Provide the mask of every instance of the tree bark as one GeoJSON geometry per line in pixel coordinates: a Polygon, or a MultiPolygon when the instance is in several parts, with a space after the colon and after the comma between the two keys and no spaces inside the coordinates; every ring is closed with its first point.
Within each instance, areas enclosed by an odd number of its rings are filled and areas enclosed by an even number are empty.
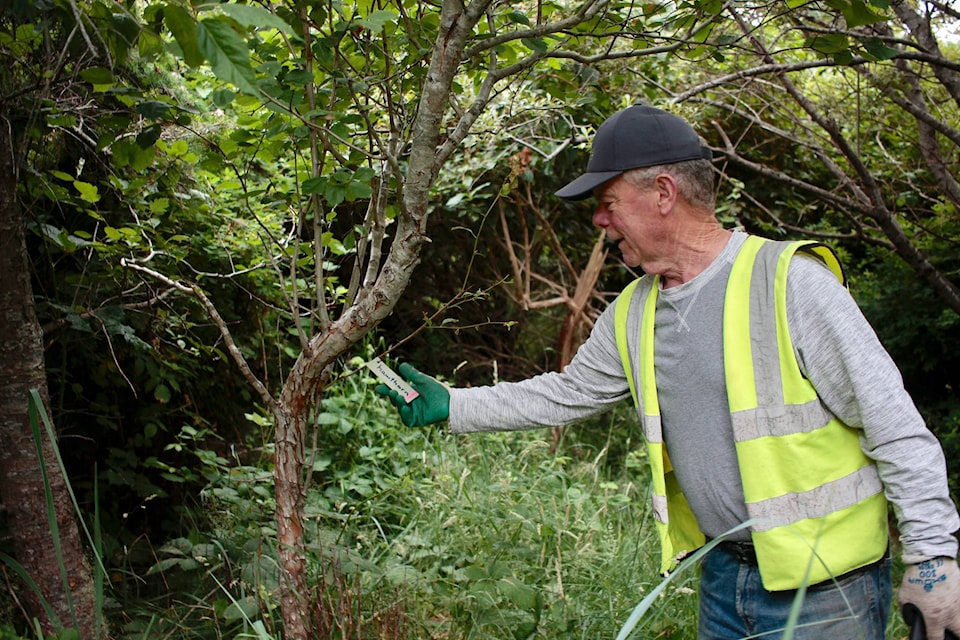
{"type": "Polygon", "coordinates": [[[66,483],[56,463],[54,445],[41,428],[41,446],[60,538],[54,541],[51,531],[42,472],[29,417],[29,394],[36,388],[46,407],[48,396],[41,329],[36,316],[26,249],[24,221],[17,199],[17,183],[14,145],[8,123],[0,120],[0,444],[0,494],[13,542],[15,559],[24,569],[36,586],[22,584],[22,600],[30,617],[39,620],[45,634],[58,632],[57,621],[50,619],[42,604],[49,604],[63,628],[75,628],[83,639],[105,637],[97,632],[98,620],[91,569],[85,556],[66,483]],[[66,586],[59,570],[58,551],[66,569],[66,586]]]}

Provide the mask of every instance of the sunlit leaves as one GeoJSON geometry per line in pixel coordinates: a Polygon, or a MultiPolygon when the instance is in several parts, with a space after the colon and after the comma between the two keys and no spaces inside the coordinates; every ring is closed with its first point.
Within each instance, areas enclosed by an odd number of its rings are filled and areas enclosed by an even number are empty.
{"type": "Polygon", "coordinates": [[[73,184],[76,190],[79,192],[80,198],[88,203],[97,203],[100,199],[100,195],[97,186],[89,183],[78,180],[75,180],[73,184]]]}

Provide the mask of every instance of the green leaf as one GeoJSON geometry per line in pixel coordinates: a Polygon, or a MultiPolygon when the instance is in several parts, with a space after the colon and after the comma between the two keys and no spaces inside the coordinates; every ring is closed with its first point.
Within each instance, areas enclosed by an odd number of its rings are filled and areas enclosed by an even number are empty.
{"type": "Polygon", "coordinates": [[[529,26],[531,23],[529,19],[525,13],[517,11],[512,11],[507,13],[507,17],[510,21],[521,24],[529,26]]]}
{"type": "Polygon", "coordinates": [[[214,18],[207,18],[198,22],[198,39],[201,51],[210,64],[213,71],[220,79],[232,83],[244,92],[251,95],[257,95],[258,91],[255,74],[251,66],[247,44],[231,26],[222,20],[214,18]]]}
{"type": "Polygon", "coordinates": [[[127,12],[111,13],[111,24],[115,38],[114,43],[115,52],[118,58],[126,58],[129,48],[136,43],[141,31],[141,25],[127,12]]]}
{"type": "Polygon", "coordinates": [[[146,100],[136,104],[136,109],[139,114],[149,119],[161,119],[170,117],[172,110],[172,106],[165,102],[154,100],[146,100]]]}
{"type": "Polygon", "coordinates": [[[38,230],[50,241],[65,253],[69,253],[82,246],[88,246],[92,243],[76,235],[70,235],[67,230],[45,223],[38,225],[38,230]]]}
{"type": "Polygon", "coordinates": [[[80,77],[85,81],[95,85],[107,85],[115,83],[113,74],[109,69],[101,67],[91,67],[80,72],[80,77]]]}
{"type": "Polygon", "coordinates": [[[884,19],[884,16],[872,10],[866,3],[861,0],[854,0],[841,10],[848,28],[853,28],[878,22],[884,19]]]}
{"type": "Polygon", "coordinates": [[[398,17],[398,13],[390,10],[375,11],[358,21],[360,25],[372,31],[380,31],[388,23],[392,23],[396,21],[398,17]]]}
{"type": "Polygon", "coordinates": [[[827,54],[835,54],[849,49],[849,42],[847,36],[843,34],[828,34],[826,35],[818,35],[807,39],[806,46],[816,51],[827,54]]]}
{"type": "Polygon", "coordinates": [[[334,413],[324,412],[318,415],[316,420],[316,424],[321,425],[330,425],[339,424],[341,419],[339,415],[334,413]]]}
{"type": "Polygon", "coordinates": [[[171,568],[179,565],[181,561],[179,558],[166,558],[168,559],[161,560],[150,567],[147,571],[147,575],[152,575],[157,573],[161,573],[171,568]]]}
{"type": "Polygon", "coordinates": [[[170,402],[171,398],[171,393],[168,387],[161,384],[156,387],[154,391],[154,397],[158,402],[162,404],[166,404],[170,402]]]}
{"type": "Polygon", "coordinates": [[[55,114],[51,114],[46,117],[47,124],[52,127],[75,127],[77,124],[77,120],[75,116],[68,114],[59,113],[55,114]]]}
{"type": "Polygon", "coordinates": [[[334,206],[343,202],[346,196],[346,187],[341,185],[329,184],[324,192],[324,197],[329,205],[334,206]]]}
{"type": "Polygon", "coordinates": [[[293,28],[281,18],[273,13],[257,5],[222,4],[218,7],[227,15],[245,27],[257,29],[275,29],[293,35],[293,28]]]}
{"type": "Polygon", "coordinates": [[[214,105],[220,108],[225,108],[232,102],[236,94],[232,91],[228,89],[218,89],[211,95],[211,99],[214,105]]]}
{"type": "Polygon", "coordinates": [[[157,123],[146,128],[137,135],[136,140],[138,146],[142,149],[152,148],[161,135],[161,127],[157,123]]]}
{"type": "Polygon", "coordinates": [[[151,213],[156,214],[162,213],[166,212],[169,208],[170,201],[169,198],[163,197],[153,200],[150,204],[150,209],[151,213]]]}
{"type": "Polygon", "coordinates": [[[354,180],[365,182],[369,182],[371,180],[376,176],[376,172],[373,168],[369,167],[360,167],[354,172],[353,177],[354,180]]]}
{"type": "Polygon", "coordinates": [[[537,593],[536,589],[524,584],[515,578],[503,578],[498,585],[498,589],[504,597],[521,609],[533,609],[537,602],[537,593]]]}
{"type": "Polygon", "coordinates": [[[234,622],[242,619],[249,621],[259,615],[259,604],[258,599],[254,596],[246,596],[238,600],[233,601],[223,612],[224,619],[228,622],[234,622]]]}
{"type": "Polygon", "coordinates": [[[346,192],[346,200],[351,201],[368,198],[372,197],[372,189],[370,185],[364,182],[354,181],[347,185],[346,192]]]}
{"type": "Polygon", "coordinates": [[[522,43],[530,49],[538,53],[546,53],[548,49],[546,42],[543,38],[523,38],[522,43]]]}
{"type": "Polygon", "coordinates": [[[198,27],[192,16],[179,5],[167,4],[163,9],[164,20],[173,35],[183,54],[184,61],[191,67],[198,67],[204,63],[204,55],[201,50],[198,40],[198,27]]]}
{"type": "Polygon", "coordinates": [[[848,49],[835,53],[831,56],[834,62],[839,65],[848,65],[852,63],[853,59],[853,53],[848,49]]]}
{"type": "Polygon", "coordinates": [[[72,628],[68,628],[61,631],[56,640],[81,640],[79,632],[72,628]]]}
{"type": "Polygon", "coordinates": [[[858,40],[863,48],[867,56],[874,60],[888,60],[894,58],[900,53],[897,49],[886,46],[880,38],[860,38],[858,40]]]}
{"type": "Polygon", "coordinates": [[[73,183],[80,195],[81,199],[87,202],[94,203],[98,202],[100,198],[97,187],[92,184],[77,180],[73,183]]]}
{"type": "Polygon", "coordinates": [[[304,195],[313,195],[322,193],[326,187],[327,183],[327,178],[322,176],[315,176],[304,181],[301,185],[301,190],[304,195]]]}
{"type": "Polygon", "coordinates": [[[333,236],[332,232],[324,232],[321,237],[322,246],[326,247],[334,255],[342,256],[346,254],[347,250],[343,243],[333,236]]]}

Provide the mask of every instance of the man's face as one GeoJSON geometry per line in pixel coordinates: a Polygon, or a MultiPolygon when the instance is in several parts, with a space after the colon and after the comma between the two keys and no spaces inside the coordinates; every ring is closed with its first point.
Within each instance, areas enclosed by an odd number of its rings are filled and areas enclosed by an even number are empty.
{"type": "Polygon", "coordinates": [[[656,256],[653,252],[663,234],[663,222],[658,205],[658,193],[655,187],[644,190],[640,190],[621,176],[604,183],[593,192],[597,200],[597,206],[592,219],[593,224],[605,231],[608,239],[618,245],[625,263],[630,267],[643,266],[656,256]]]}

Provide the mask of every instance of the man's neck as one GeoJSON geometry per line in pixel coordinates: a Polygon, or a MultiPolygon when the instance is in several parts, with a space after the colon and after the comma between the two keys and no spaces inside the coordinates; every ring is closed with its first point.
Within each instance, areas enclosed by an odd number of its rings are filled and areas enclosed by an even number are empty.
{"type": "Polygon", "coordinates": [[[663,289],[674,287],[688,282],[704,271],[721,253],[732,235],[732,231],[722,228],[714,219],[711,224],[706,223],[697,227],[691,228],[681,234],[681,238],[678,242],[674,265],[660,273],[663,289]]]}

